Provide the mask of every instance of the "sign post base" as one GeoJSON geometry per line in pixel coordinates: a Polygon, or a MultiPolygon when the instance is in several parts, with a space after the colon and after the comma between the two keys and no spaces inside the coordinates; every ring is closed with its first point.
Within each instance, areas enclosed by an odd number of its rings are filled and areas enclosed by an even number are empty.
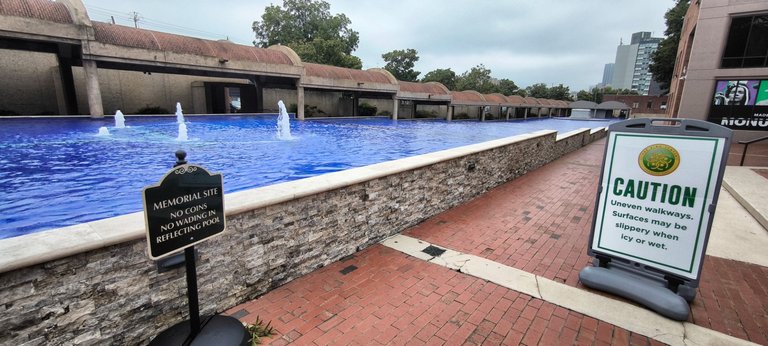
{"type": "Polygon", "coordinates": [[[165,330],[152,340],[149,345],[219,345],[226,346],[249,345],[249,335],[242,323],[233,317],[216,315],[204,318],[199,334],[190,341],[190,320],[183,321],[165,330]]]}
{"type": "Polygon", "coordinates": [[[579,274],[579,279],[585,286],[617,295],[631,300],[643,305],[664,316],[679,321],[684,321],[688,319],[690,308],[686,299],[667,288],[665,282],[646,275],[641,275],[609,262],[605,267],[584,267],[579,274]]]}

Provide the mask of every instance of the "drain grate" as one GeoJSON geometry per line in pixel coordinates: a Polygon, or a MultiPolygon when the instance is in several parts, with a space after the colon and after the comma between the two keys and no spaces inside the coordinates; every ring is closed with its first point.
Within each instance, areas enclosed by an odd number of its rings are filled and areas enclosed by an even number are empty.
{"type": "Polygon", "coordinates": [[[355,270],[359,268],[354,265],[350,265],[341,270],[340,272],[342,275],[346,275],[346,274],[350,273],[355,270]]]}
{"type": "Polygon", "coordinates": [[[230,317],[232,317],[238,319],[239,319],[248,315],[248,311],[244,309],[242,309],[230,315],[230,317]]]}
{"type": "Polygon", "coordinates": [[[441,248],[430,245],[421,251],[431,256],[437,257],[443,254],[446,250],[441,248]]]}

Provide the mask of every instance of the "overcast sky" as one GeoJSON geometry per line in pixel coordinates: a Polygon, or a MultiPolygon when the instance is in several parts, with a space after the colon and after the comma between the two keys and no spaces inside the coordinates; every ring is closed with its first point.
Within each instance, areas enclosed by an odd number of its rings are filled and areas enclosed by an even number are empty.
{"type": "MultiPolygon", "coordinates": [[[[440,68],[449,68],[460,74],[481,63],[491,70],[493,77],[510,79],[523,88],[535,83],[544,83],[550,86],[564,84],[574,91],[586,89],[601,81],[604,64],[614,61],[620,39],[628,43],[633,32],[650,31],[656,37],[663,37],[665,12],[674,5],[674,0],[477,0],[473,1],[443,0],[327,0],[331,5],[331,14],[344,13],[351,21],[351,28],[360,33],[360,43],[354,54],[362,59],[364,69],[384,66],[381,55],[392,50],[412,48],[417,50],[420,59],[414,68],[422,74],[440,68]]],[[[251,45],[254,37],[251,27],[254,20],[260,20],[266,6],[272,3],[282,6],[282,1],[257,0],[195,1],[165,0],[83,0],[92,20],[110,22],[112,15],[117,24],[134,26],[133,12],[138,13],[138,25],[142,28],[208,39],[228,38],[235,43],[251,45]]]]}

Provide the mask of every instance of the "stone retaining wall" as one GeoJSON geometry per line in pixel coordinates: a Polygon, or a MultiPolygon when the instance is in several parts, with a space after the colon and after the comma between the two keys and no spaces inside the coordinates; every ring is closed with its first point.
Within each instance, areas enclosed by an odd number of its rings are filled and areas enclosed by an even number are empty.
{"type": "MultiPolygon", "coordinates": [[[[547,131],[398,160],[337,173],[232,194],[226,202],[228,228],[223,234],[197,246],[199,257],[197,264],[201,314],[217,313],[257,297],[272,289],[413,226],[430,217],[473,198],[500,184],[507,182],[604,136],[606,131],[581,130],[557,137],[555,132],[547,131]],[[246,207],[248,201],[271,191],[284,191],[287,195],[253,208],[246,207]],[[316,193],[294,190],[300,186],[319,186],[316,193]],[[374,174],[375,178],[354,178],[357,172],[368,172],[358,177],[374,174]],[[391,169],[399,165],[408,169],[391,169]]],[[[117,345],[144,344],[161,331],[186,318],[187,310],[185,274],[183,267],[160,273],[146,254],[146,241],[140,229],[130,240],[11,270],[0,268],[0,335],[0,345],[112,344],[117,345]]]]}

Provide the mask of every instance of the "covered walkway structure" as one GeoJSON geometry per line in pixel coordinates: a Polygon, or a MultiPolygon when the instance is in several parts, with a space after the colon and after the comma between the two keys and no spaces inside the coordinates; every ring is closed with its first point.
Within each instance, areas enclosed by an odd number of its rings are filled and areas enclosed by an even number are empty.
{"type": "Polygon", "coordinates": [[[184,104],[186,112],[194,114],[257,113],[273,110],[264,99],[286,99],[301,120],[307,111],[312,116],[327,114],[351,116],[368,115],[361,112],[361,102],[375,103],[383,110],[377,114],[400,118],[428,118],[498,120],[568,114],[567,105],[559,101],[479,93],[475,91],[450,91],[438,82],[420,83],[399,81],[387,71],[377,68],[358,70],[304,62],[289,47],[277,45],[267,48],[240,45],[224,40],[214,41],[106,23],[91,21],[81,0],[13,0],[0,3],[0,55],[8,57],[3,64],[4,77],[0,82],[0,110],[23,114],[57,114],[68,115],[87,114],[95,118],[122,108],[130,115],[138,106],[184,104]]]}

